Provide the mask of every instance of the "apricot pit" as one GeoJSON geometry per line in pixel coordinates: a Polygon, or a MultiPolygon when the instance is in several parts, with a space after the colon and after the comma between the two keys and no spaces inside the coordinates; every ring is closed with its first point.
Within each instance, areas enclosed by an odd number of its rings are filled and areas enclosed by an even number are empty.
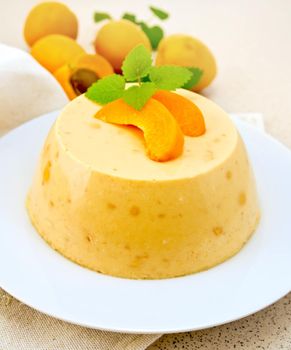
{"type": "Polygon", "coordinates": [[[113,69],[109,62],[104,58],[99,55],[84,54],[79,56],[71,62],[63,66],[57,70],[54,74],[55,77],[59,82],[63,88],[67,95],[71,100],[80,95],[86,92],[89,87],[95,82],[99,79],[103,77],[114,73],[113,69]]]}

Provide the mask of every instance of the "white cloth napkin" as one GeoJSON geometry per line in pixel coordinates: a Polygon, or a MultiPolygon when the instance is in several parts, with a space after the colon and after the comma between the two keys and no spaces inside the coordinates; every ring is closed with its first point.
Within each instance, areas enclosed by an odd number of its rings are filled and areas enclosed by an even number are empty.
{"type": "Polygon", "coordinates": [[[59,84],[51,74],[42,67],[27,53],[21,50],[0,44],[0,135],[28,120],[44,113],[63,107],[68,102],[67,98],[59,84]]]}
{"type": "MultiPolygon", "coordinates": [[[[144,350],[162,335],[139,335],[121,334],[90,329],[77,326],[58,320],[40,313],[19,302],[0,289],[0,349],[19,350],[85,350],[144,350]]],[[[0,135],[28,120],[45,113],[63,107],[67,102],[67,98],[58,84],[50,74],[44,69],[28,54],[20,50],[0,44],[0,135]]],[[[241,118],[263,129],[263,122],[262,115],[257,113],[236,113],[231,116],[241,118]]]]}

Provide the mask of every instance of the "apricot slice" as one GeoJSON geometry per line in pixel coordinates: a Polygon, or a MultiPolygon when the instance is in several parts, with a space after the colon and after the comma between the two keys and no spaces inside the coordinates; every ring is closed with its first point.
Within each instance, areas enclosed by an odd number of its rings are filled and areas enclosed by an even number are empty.
{"type": "Polygon", "coordinates": [[[193,102],[186,98],[176,93],[164,90],[161,90],[156,92],[153,96],[154,99],[162,103],[170,112],[176,119],[184,135],[191,136],[199,136],[205,133],[205,123],[203,115],[201,111],[193,102]]]}
{"type": "Polygon", "coordinates": [[[123,20],[112,20],[107,23],[101,28],[97,34],[94,44],[96,52],[100,54],[108,60],[112,65],[114,69],[117,73],[121,73],[121,67],[124,60],[127,55],[133,48],[139,44],[143,44],[151,52],[151,45],[149,39],[139,26],[127,20],[121,19],[123,20]]]}
{"type": "Polygon", "coordinates": [[[73,99],[81,94],[85,93],[90,86],[100,78],[114,73],[113,69],[109,62],[102,56],[98,55],[83,54],[79,56],[71,62],[63,66],[56,71],[54,75],[61,85],[66,93],[69,99],[73,99]]]}
{"type": "Polygon", "coordinates": [[[62,66],[80,55],[85,53],[84,49],[74,40],[66,36],[62,35],[55,34],[53,35],[49,35],[35,42],[31,49],[31,55],[44,67],[48,70],[53,73],[62,66]]]}
{"type": "Polygon", "coordinates": [[[57,2],[44,2],[33,7],[26,19],[24,27],[24,37],[28,45],[31,46],[38,40],[45,36],[53,34],[58,34],[65,35],[72,38],[72,39],[76,39],[78,32],[78,22],[76,17],[74,13],[65,5],[61,3],[57,2]]]}
{"type": "Polygon", "coordinates": [[[133,125],[143,131],[147,152],[150,159],[161,162],[170,160],[178,157],[183,151],[184,138],[180,128],[176,120],[163,104],[154,99],[150,99],[140,111],[136,110],[127,104],[122,99],[118,99],[106,105],[98,111],[95,117],[109,123],[124,125],[133,125]]]}

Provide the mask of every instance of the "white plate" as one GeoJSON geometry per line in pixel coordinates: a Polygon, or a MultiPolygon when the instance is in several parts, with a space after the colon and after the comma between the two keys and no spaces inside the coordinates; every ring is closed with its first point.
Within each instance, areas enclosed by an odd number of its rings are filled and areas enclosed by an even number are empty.
{"type": "Polygon", "coordinates": [[[162,333],[201,329],[235,320],[255,312],[274,302],[289,292],[291,288],[291,155],[289,150],[265,134],[241,122],[236,122],[246,144],[256,175],[262,210],[262,220],[255,234],[241,252],[226,262],[207,271],[185,277],[155,281],[129,280],[110,277],[90,271],[71,262],[52,250],[39,236],[31,225],[25,210],[25,198],[44,139],[57,114],[51,113],[28,123],[15,130],[0,141],[0,286],[9,293],[24,303],[40,311],[66,321],[77,324],[99,329],[136,333],[162,333]]]}

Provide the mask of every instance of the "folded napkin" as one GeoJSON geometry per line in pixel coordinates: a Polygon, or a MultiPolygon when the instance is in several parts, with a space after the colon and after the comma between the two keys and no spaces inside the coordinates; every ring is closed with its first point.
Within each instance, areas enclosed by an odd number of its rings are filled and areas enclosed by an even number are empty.
{"type": "Polygon", "coordinates": [[[41,66],[27,53],[21,50],[0,44],[0,135],[6,132],[24,122],[30,119],[50,111],[63,107],[68,102],[67,98],[59,84],[50,73],[41,66]]]}
{"type": "MultiPolygon", "coordinates": [[[[73,325],[53,318],[38,312],[19,302],[0,289],[0,349],[15,350],[92,350],[144,350],[162,335],[133,335],[95,330],[73,325]]],[[[0,44],[0,135],[34,117],[62,107],[67,103],[67,98],[58,84],[50,74],[44,69],[28,54],[20,50],[0,44]]],[[[263,127],[263,120],[261,115],[257,113],[231,114],[235,118],[241,118],[261,128],[263,127]]]]}

